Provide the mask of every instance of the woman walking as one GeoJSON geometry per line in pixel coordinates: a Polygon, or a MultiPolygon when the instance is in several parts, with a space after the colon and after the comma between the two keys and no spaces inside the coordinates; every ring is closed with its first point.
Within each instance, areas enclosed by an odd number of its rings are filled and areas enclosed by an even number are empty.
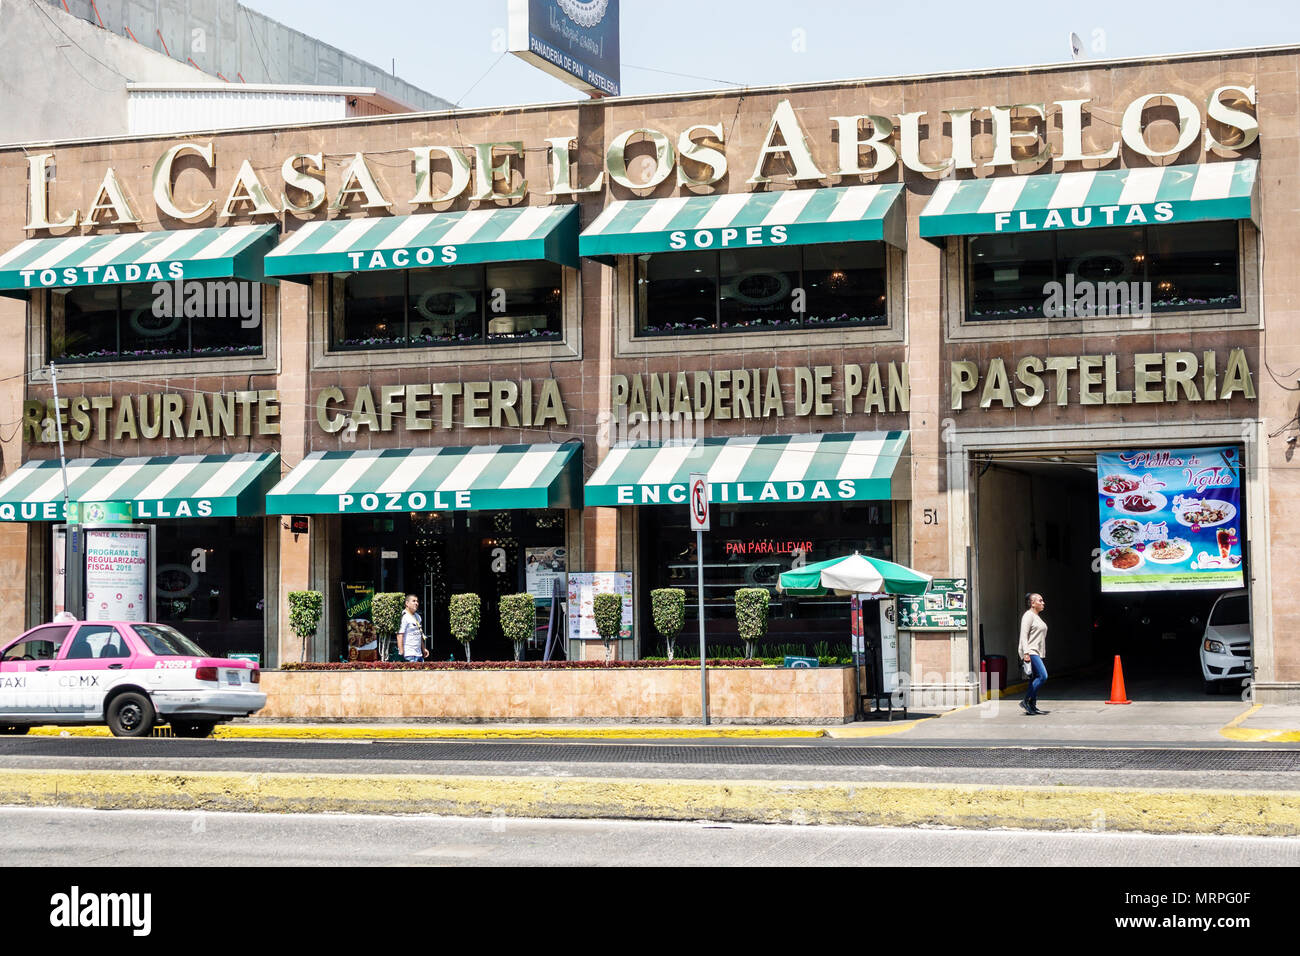
{"type": "Polygon", "coordinates": [[[1048,713],[1037,708],[1037,700],[1040,689],[1048,678],[1044,662],[1047,625],[1040,616],[1045,607],[1045,601],[1039,593],[1026,594],[1027,609],[1021,619],[1018,653],[1023,661],[1030,666],[1030,682],[1026,696],[1019,704],[1028,715],[1039,715],[1048,713]]]}

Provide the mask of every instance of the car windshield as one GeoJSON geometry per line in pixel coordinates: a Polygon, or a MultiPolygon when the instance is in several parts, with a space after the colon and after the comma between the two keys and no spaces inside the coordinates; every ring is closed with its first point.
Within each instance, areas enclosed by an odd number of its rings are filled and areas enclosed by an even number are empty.
{"type": "Polygon", "coordinates": [[[181,656],[206,657],[211,656],[190,639],[169,626],[156,624],[135,624],[133,629],[144,641],[153,654],[161,656],[181,656]]]}
{"type": "Polygon", "coordinates": [[[1212,613],[1211,626],[1243,625],[1248,623],[1248,606],[1246,596],[1242,595],[1222,599],[1216,605],[1212,613]]]}

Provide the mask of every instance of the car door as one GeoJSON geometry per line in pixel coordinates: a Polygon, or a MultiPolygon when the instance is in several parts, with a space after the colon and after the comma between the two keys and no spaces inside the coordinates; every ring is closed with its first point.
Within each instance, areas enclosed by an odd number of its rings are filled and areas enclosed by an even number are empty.
{"type": "Polygon", "coordinates": [[[0,718],[27,722],[36,717],[49,717],[55,714],[51,668],[72,627],[66,625],[51,625],[35,628],[0,650],[0,718]]]}
{"type": "Polygon", "coordinates": [[[117,671],[127,669],[133,654],[131,646],[119,630],[111,624],[97,623],[82,623],[65,643],[58,659],[52,664],[51,677],[56,697],[56,710],[61,719],[96,720],[102,718],[104,697],[107,690],[118,678],[117,671]]]}

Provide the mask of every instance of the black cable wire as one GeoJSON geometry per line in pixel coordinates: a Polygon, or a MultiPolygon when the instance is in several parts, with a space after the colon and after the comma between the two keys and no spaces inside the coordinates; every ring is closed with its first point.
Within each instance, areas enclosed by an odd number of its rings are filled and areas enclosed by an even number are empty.
{"type": "Polygon", "coordinates": [[[505,57],[508,51],[503,51],[492,63],[482,75],[454,102],[457,109],[463,109],[461,104],[465,97],[485,79],[505,57]]]}
{"type": "Polygon", "coordinates": [[[269,82],[277,82],[274,78],[269,68],[263,55],[249,8],[241,4],[240,8],[243,12],[249,28],[249,33],[254,45],[255,51],[261,64],[264,74],[269,82]]]}
{"type": "Polygon", "coordinates": [[[730,86],[742,87],[748,87],[752,84],[716,78],[677,72],[637,65],[624,62],[623,67],[685,78],[701,80],[714,83],[719,83],[730,86]]]}

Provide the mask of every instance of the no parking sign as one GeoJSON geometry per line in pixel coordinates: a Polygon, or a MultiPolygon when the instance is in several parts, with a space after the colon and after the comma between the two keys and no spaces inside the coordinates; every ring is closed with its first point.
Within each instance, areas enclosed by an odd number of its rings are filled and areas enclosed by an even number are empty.
{"type": "Polygon", "coordinates": [[[688,506],[691,530],[701,531],[710,530],[709,505],[709,486],[706,474],[690,474],[690,487],[688,499],[688,506]]]}

